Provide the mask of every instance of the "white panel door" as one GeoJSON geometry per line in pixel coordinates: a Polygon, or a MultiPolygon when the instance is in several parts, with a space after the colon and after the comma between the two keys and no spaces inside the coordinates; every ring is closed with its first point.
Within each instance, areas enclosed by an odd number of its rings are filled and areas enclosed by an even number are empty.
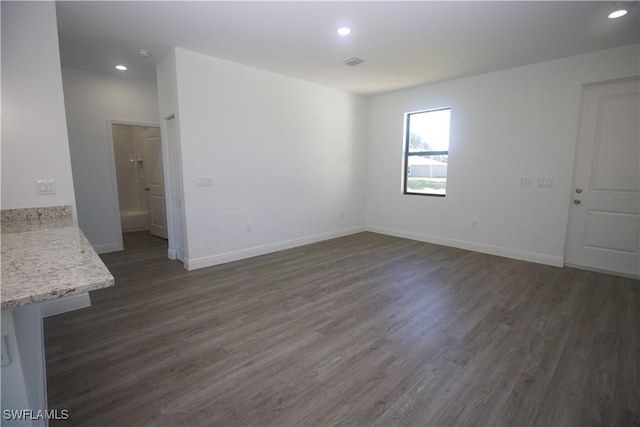
{"type": "Polygon", "coordinates": [[[182,220],[182,190],[181,175],[182,175],[180,154],[178,145],[175,118],[167,119],[167,128],[170,175],[171,195],[171,205],[173,220],[173,241],[176,253],[176,258],[181,261],[184,261],[184,250],[182,220]]]}
{"type": "Polygon", "coordinates": [[[627,276],[640,277],[640,80],[633,79],[584,87],[583,92],[576,165],[574,175],[573,201],[570,216],[565,262],[569,265],[627,276]]]}
{"type": "Polygon", "coordinates": [[[167,219],[165,203],[165,196],[163,172],[163,165],[160,132],[159,128],[146,128],[143,134],[144,138],[144,146],[147,175],[147,187],[149,194],[150,224],[150,234],[167,239],[167,219]]]}

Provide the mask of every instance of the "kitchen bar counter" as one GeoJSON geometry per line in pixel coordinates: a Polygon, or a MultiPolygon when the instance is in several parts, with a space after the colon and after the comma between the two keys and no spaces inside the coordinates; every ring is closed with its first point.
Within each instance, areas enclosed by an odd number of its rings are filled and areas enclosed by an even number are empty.
{"type": "Polygon", "coordinates": [[[46,384],[41,303],[59,300],[114,285],[114,279],[80,230],[73,224],[71,206],[56,206],[52,207],[1,210],[1,274],[2,336],[2,426],[18,425],[48,426],[48,418],[39,416],[47,412],[46,384]],[[7,419],[5,414],[21,413],[17,419],[7,419]],[[18,419],[26,414],[28,418],[18,419]]]}
{"type": "Polygon", "coordinates": [[[2,309],[13,308],[32,303],[37,303],[107,287],[114,285],[114,279],[79,229],[72,225],[59,228],[44,227],[38,230],[9,233],[3,232],[1,237],[2,275],[2,286],[1,293],[2,309]]]}

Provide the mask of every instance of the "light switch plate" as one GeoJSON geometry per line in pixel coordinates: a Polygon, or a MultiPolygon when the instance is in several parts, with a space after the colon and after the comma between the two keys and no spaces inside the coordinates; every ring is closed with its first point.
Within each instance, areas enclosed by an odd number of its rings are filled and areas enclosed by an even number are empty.
{"type": "Polygon", "coordinates": [[[36,190],[38,195],[51,195],[56,194],[55,184],[55,180],[38,180],[37,182],[37,186],[36,190]]]}

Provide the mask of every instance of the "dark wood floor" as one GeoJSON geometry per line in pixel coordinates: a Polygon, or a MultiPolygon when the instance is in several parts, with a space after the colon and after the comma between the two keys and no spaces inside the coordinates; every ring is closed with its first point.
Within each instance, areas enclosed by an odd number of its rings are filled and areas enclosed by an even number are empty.
{"type": "Polygon", "coordinates": [[[545,266],[370,233],[355,235],[188,273],[178,262],[167,260],[164,240],[149,245],[143,235],[129,235],[126,251],[102,257],[116,278],[116,287],[91,293],[93,307],[45,319],[47,371],[50,409],[69,409],[71,419],[58,425],[116,426],[347,425],[385,425],[623,426],[640,425],[640,281],[583,271],[545,266]]]}

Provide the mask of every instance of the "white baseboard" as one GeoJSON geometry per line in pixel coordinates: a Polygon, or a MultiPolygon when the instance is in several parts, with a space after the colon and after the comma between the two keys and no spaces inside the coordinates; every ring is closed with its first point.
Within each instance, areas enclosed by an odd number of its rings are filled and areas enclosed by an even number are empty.
{"type": "Polygon", "coordinates": [[[640,275],[629,273],[620,272],[609,270],[596,268],[588,266],[584,266],[576,264],[569,263],[565,263],[565,267],[580,269],[594,272],[627,278],[635,279],[640,281],[640,275]]]}
{"type": "Polygon", "coordinates": [[[188,270],[193,270],[245,259],[309,244],[366,231],[364,225],[355,227],[289,240],[261,246],[244,249],[211,256],[194,259],[184,259],[184,267],[188,270]]]}
{"type": "Polygon", "coordinates": [[[122,242],[114,242],[116,243],[112,243],[97,245],[93,245],[94,250],[99,254],[114,252],[120,251],[124,250],[122,242]]]}
{"type": "Polygon", "coordinates": [[[453,247],[498,256],[536,263],[559,267],[563,267],[564,263],[564,258],[537,253],[489,245],[461,240],[445,238],[436,236],[383,227],[373,226],[366,226],[366,231],[430,243],[453,247]]]}
{"type": "MultiPolygon", "coordinates": [[[[271,244],[205,257],[184,260],[184,267],[188,270],[194,270],[249,258],[301,246],[366,231],[430,243],[453,247],[493,255],[558,267],[563,267],[565,258],[514,249],[436,236],[377,226],[358,226],[332,232],[309,236],[271,244]]],[[[175,257],[175,253],[169,252],[169,257],[175,257]]]]}
{"type": "Polygon", "coordinates": [[[91,303],[89,293],[85,292],[80,294],[67,296],[62,298],[42,302],[39,304],[41,308],[42,318],[47,317],[83,308],[90,307],[91,303]]]}

